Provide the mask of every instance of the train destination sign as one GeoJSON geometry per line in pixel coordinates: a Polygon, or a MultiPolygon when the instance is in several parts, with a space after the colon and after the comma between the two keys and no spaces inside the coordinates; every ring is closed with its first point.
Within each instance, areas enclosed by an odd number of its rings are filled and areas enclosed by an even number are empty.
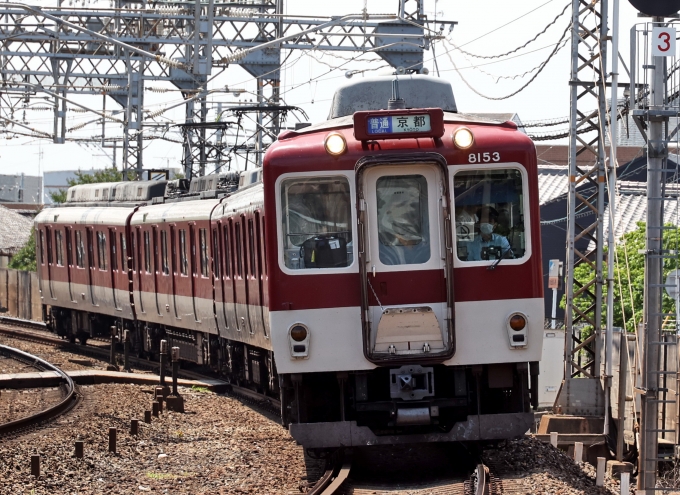
{"type": "Polygon", "coordinates": [[[419,137],[441,137],[444,131],[443,120],[443,111],[438,108],[430,108],[426,109],[410,109],[371,111],[363,111],[354,113],[354,137],[359,140],[396,139],[419,137]]]}
{"type": "Polygon", "coordinates": [[[417,132],[427,132],[431,130],[430,119],[430,115],[425,114],[421,115],[402,115],[379,117],[368,117],[368,134],[375,134],[417,132]]]}

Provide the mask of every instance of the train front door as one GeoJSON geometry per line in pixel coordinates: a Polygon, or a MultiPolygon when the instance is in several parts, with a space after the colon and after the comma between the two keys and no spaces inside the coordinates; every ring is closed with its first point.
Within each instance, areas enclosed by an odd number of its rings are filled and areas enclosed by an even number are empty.
{"type": "Polygon", "coordinates": [[[364,286],[364,344],[370,357],[377,360],[449,355],[453,350],[453,336],[451,320],[451,288],[447,286],[450,270],[450,219],[444,170],[436,164],[418,163],[373,166],[359,174],[359,209],[360,227],[364,244],[360,254],[362,279],[364,286]]]}

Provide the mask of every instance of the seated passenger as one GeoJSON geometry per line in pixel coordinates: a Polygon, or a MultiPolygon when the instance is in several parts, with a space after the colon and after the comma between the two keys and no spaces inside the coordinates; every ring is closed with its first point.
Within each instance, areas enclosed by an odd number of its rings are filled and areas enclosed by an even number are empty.
{"type": "Polygon", "coordinates": [[[505,258],[514,258],[510,245],[506,237],[493,232],[497,225],[499,215],[496,209],[486,206],[480,209],[479,216],[480,220],[479,225],[479,235],[476,235],[473,241],[469,242],[467,246],[467,261],[491,260],[505,258]]]}

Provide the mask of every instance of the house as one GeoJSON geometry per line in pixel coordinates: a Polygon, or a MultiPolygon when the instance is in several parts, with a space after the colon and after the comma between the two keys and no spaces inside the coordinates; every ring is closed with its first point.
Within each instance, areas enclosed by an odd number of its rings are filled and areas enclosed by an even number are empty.
{"type": "Polygon", "coordinates": [[[5,268],[11,259],[29,240],[33,223],[32,219],[26,217],[15,211],[0,205],[0,268],[5,268]]]}

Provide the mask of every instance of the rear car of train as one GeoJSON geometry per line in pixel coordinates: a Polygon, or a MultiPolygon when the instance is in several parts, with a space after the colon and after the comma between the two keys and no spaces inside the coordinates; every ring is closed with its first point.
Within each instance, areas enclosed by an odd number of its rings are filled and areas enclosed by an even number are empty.
{"type": "Polygon", "coordinates": [[[266,229],[272,341],[281,390],[283,417],[295,439],[310,448],[408,442],[494,440],[521,435],[530,427],[537,400],[537,376],[542,344],[543,312],[535,147],[515,124],[457,112],[451,85],[441,80],[415,76],[366,79],[340,89],[336,94],[328,121],[284,135],[266,153],[263,172],[265,207],[270,217],[266,229]]]}

